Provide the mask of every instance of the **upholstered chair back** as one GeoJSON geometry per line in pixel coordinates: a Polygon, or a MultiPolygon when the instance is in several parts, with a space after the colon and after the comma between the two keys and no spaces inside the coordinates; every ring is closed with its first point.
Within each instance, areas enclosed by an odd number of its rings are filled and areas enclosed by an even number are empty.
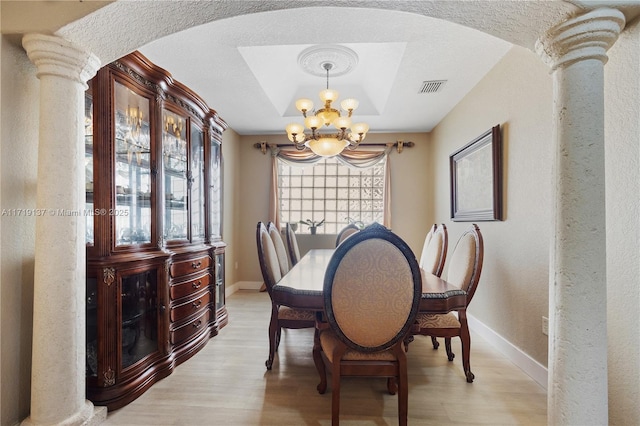
{"type": "Polygon", "coordinates": [[[430,229],[425,238],[422,249],[421,254],[421,256],[419,260],[419,264],[422,269],[428,270],[425,266],[427,262],[427,251],[432,238],[437,226],[435,223],[430,229]]]}
{"type": "Polygon", "coordinates": [[[337,236],[336,241],[336,247],[341,244],[344,240],[355,233],[359,232],[359,228],[355,225],[353,224],[349,224],[340,231],[337,236]]]}
{"type": "Polygon", "coordinates": [[[402,239],[381,225],[374,225],[354,234],[338,246],[328,266],[324,283],[324,303],[327,320],[336,334],[347,346],[362,352],[375,352],[388,349],[405,336],[415,319],[421,295],[422,281],[418,264],[413,253],[402,239]]]}
{"type": "Polygon", "coordinates": [[[259,261],[264,281],[268,291],[270,293],[272,288],[282,277],[277,253],[271,237],[264,223],[258,222],[256,233],[257,244],[259,261]]]}
{"type": "Polygon", "coordinates": [[[447,233],[445,224],[438,225],[434,224],[425,239],[420,260],[420,267],[426,271],[438,276],[442,274],[446,257],[447,249],[447,233]]]}
{"type": "Polygon", "coordinates": [[[279,231],[273,223],[269,222],[267,226],[269,234],[271,238],[276,251],[277,256],[281,275],[283,276],[289,272],[289,261],[286,248],[279,231]]]}
{"type": "Polygon", "coordinates": [[[296,235],[294,231],[288,222],[286,225],[286,238],[290,261],[292,267],[295,266],[301,257],[297,241],[296,235]]]}
{"type": "Polygon", "coordinates": [[[467,305],[471,301],[476,289],[480,277],[483,260],[483,238],[477,225],[473,224],[470,228],[463,233],[457,243],[450,258],[447,273],[447,281],[467,292],[467,305]]]}

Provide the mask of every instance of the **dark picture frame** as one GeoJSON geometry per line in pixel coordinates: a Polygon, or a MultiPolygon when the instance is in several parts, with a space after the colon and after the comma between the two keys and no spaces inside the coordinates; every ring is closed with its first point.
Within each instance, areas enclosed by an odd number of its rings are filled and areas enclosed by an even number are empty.
{"type": "Polygon", "coordinates": [[[457,151],[450,155],[451,220],[456,221],[498,221],[503,220],[502,201],[502,145],[500,125],[496,125],[457,151]]]}

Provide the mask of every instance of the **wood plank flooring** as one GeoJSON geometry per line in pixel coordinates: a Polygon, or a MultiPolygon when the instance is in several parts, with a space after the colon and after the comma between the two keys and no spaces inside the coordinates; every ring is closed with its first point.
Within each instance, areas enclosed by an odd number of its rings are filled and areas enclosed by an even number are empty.
{"type": "MultiPolygon", "coordinates": [[[[229,426],[260,425],[330,425],[331,401],[330,376],[328,393],[321,395],[315,390],[319,380],[311,355],[313,330],[283,330],[282,340],[272,371],[267,371],[264,364],[268,354],[268,326],[270,303],[268,294],[255,291],[238,291],[228,298],[229,324],[201,351],[126,407],[109,413],[106,425],[148,426],[153,425],[222,425],[229,426]]],[[[471,366],[476,378],[473,384],[466,383],[462,369],[459,339],[453,339],[452,346],[457,359],[448,363],[443,342],[439,350],[433,350],[429,337],[417,336],[409,348],[409,425],[546,425],[546,391],[480,338],[472,333],[471,366]]],[[[397,425],[397,397],[386,393],[386,379],[366,378],[347,378],[342,381],[341,402],[341,424],[346,426],[397,425]]]]}

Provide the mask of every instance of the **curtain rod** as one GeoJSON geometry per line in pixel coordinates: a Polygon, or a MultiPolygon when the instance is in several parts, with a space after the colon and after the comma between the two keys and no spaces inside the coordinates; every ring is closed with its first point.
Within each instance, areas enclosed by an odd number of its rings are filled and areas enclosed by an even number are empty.
{"type": "MultiPolygon", "coordinates": [[[[415,143],[411,141],[395,141],[397,142],[381,143],[362,143],[358,145],[359,147],[376,146],[389,146],[396,147],[398,153],[402,152],[403,148],[410,148],[415,146],[415,143]]],[[[292,147],[295,145],[289,144],[270,144],[265,141],[261,141],[254,144],[254,148],[261,149],[262,153],[266,155],[267,148],[272,146],[280,148],[281,147],[292,147]]]]}

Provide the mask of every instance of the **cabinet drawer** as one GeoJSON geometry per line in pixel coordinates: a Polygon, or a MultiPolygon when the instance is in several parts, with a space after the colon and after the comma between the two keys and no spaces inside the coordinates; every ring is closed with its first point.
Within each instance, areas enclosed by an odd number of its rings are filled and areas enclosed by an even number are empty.
{"type": "Polygon", "coordinates": [[[175,345],[179,344],[192,337],[199,334],[207,329],[209,320],[211,313],[211,309],[206,309],[197,317],[183,325],[171,330],[170,335],[171,343],[175,345]]]}
{"type": "Polygon", "coordinates": [[[209,274],[205,274],[197,278],[187,281],[171,285],[170,290],[170,295],[172,300],[176,300],[180,298],[188,296],[201,290],[209,286],[211,275],[209,274]]]}
{"type": "Polygon", "coordinates": [[[170,272],[172,277],[177,277],[185,275],[194,273],[208,269],[211,264],[211,258],[208,256],[204,256],[186,261],[181,261],[173,263],[170,268],[170,272]]]}
{"type": "Polygon", "coordinates": [[[186,302],[171,308],[170,313],[170,320],[173,322],[179,321],[188,317],[208,307],[211,299],[211,291],[206,291],[203,293],[201,293],[196,297],[186,302]]]}

